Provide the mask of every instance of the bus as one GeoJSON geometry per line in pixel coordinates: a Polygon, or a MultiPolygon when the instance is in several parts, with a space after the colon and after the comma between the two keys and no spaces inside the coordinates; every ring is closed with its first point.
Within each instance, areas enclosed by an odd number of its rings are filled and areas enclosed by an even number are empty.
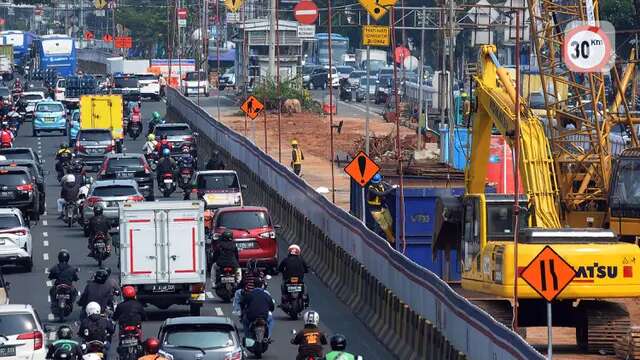
{"type": "MultiPolygon", "coordinates": [[[[329,61],[329,33],[317,33],[313,45],[311,58],[313,63],[320,65],[328,65],[329,61]]],[[[331,33],[332,61],[333,66],[341,65],[344,59],[344,55],[347,54],[349,47],[349,38],[343,36],[337,33],[331,33]]]]}
{"type": "Polygon", "coordinates": [[[0,31],[0,44],[13,46],[14,58],[14,62],[17,67],[22,68],[24,67],[28,59],[29,51],[33,41],[37,37],[34,33],[15,30],[7,30],[5,31],[0,31]]]}
{"type": "Polygon", "coordinates": [[[33,41],[32,53],[33,59],[33,68],[37,71],[55,70],[56,74],[64,77],[76,74],[77,62],[77,54],[74,39],[66,35],[55,34],[53,35],[44,35],[33,41]]]}

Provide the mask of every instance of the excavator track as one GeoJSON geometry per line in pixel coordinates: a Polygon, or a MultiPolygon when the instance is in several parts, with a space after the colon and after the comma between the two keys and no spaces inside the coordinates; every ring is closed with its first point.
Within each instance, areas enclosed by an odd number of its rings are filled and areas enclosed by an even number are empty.
{"type": "Polygon", "coordinates": [[[614,353],[614,345],[618,340],[627,334],[631,326],[631,320],[625,306],[619,303],[603,301],[585,301],[580,303],[579,307],[583,315],[576,328],[576,338],[579,348],[584,351],[592,353],[614,353]]]}
{"type": "MultiPolygon", "coordinates": [[[[513,309],[508,301],[482,300],[472,300],[473,303],[482,309],[494,318],[494,319],[510,329],[512,329],[513,309]]],[[[526,339],[526,328],[519,328],[517,332],[522,338],[526,339]]]]}

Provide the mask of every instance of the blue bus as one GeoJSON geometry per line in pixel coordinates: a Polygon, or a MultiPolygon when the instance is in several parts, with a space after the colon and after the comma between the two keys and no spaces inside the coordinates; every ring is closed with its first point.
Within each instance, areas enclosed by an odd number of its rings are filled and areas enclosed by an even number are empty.
{"type": "Polygon", "coordinates": [[[28,59],[29,51],[33,41],[37,37],[34,33],[15,30],[8,30],[4,31],[0,31],[0,44],[13,46],[14,60],[15,65],[19,67],[24,67],[28,59]]]}
{"type": "Polygon", "coordinates": [[[42,71],[53,70],[59,75],[64,77],[76,74],[77,64],[77,54],[74,39],[66,35],[55,34],[53,35],[43,35],[33,41],[33,62],[35,71],[42,71]]]}
{"type": "MultiPolygon", "coordinates": [[[[329,38],[329,33],[317,33],[313,45],[311,57],[311,62],[320,65],[327,65],[329,62],[329,48],[328,44],[329,38]]],[[[332,65],[336,66],[342,64],[343,60],[343,55],[347,53],[349,48],[349,38],[343,36],[337,33],[331,33],[332,51],[332,65]]]]}

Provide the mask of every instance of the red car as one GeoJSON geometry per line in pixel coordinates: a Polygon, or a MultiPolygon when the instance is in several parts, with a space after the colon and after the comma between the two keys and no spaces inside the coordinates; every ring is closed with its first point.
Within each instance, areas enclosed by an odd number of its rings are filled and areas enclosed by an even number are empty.
{"type": "Polygon", "coordinates": [[[263,207],[244,206],[242,207],[226,207],[218,209],[215,213],[213,219],[212,247],[215,247],[218,239],[225,230],[229,230],[233,232],[234,240],[238,249],[239,249],[241,266],[245,266],[250,259],[257,259],[260,266],[266,267],[270,271],[274,271],[278,265],[278,248],[276,238],[276,229],[280,227],[273,224],[268,209],[263,207]]]}

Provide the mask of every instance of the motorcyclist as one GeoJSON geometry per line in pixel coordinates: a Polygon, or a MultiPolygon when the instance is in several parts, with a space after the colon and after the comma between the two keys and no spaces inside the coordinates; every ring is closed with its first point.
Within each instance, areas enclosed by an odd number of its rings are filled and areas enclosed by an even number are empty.
{"type": "Polygon", "coordinates": [[[60,196],[57,200],[57,209],[59,214],[58,218],[62,219],[64,215],[63,212],[65,204],[70,203],[75,203],[78,198],[79,190],[81,186],[73,174],[68,174],[64,176],[63,175],[60,196]]]}
{"type": "MultiPolygon", "coordinates": [[[[191,154],[191,150],[189,146],[183,146],[181,149],[181,155],[178,159],[178,168],[181,169],[185,168],[189,168],[193,169],[195,164],[194,163],[194,159],[191,154]]],[[[181,184],[183,188],[184,192],[184,200],[188,200],[190,198],[191,190],[191,180],[181,184]]]]}
{"type": "Polygon", "coordinates": [[[74,282],[79,281],[78,273],[78,269],[69,265],[70,255],[66,249],[61,249],[58,254],[58,259],[59,263],[48,269],[49,274],[48,278],[54,281],[53,285],[50,290],[51,299],[55,299],[56,286],[63,284],[72,287],[70,302],[74,301],[77,293],[73,285],[74,282]]]}
{"type": "Polygon", "coordinates": [[[56,160],[55,169],[57,173],[59,180],[64,174],[64,167],[65,163],[69,161],[73,157],[73,153],[70,147],[66,144],[61,144],[56,154],[56,160]]]}
{"type": "Polygon", "coordinates": [[[158,142],[155,139],[155,135],[150,133],[147,137],[147,141],[143,146],[142,151],[147,155],[152,154],[155,150],[156,146],[158,142]]]}
{"type": "Polygon", "coordinates": [[[160,141],[157,142],[155,150],[159,153],[165,151],[163,150],[167,149],[171,151],[173,148],[173,146],[171,142],[170,143],[166,134],[162,135],[161,136],[160,141]]]}
{"type": "Polygon", "coordinates": [[[156,125],[164,123],[164,119],[161,118],[160,114],[156,111],[152,113],[152,118],[149,123],[149,133],[153,132],[155,128],[156,125]]]}
{"type": "Polygon", "coordinates": [[[71,339],[73,333],[71,328],[66,325],[61,325],[57,331],[57,340],[51,344],[50,344],[46,355],[46,359],[82,360],[83,356],[83,352],[79,343],[71,339]]]}
{"type": "Polygon", "coordinates": [[[260,279],[264,285],[265,274],[259,269],[258,265],[258,261],[255,259],[251,259],[247,262],[246,269],[243,273],[242,278],[235,293],[233,303],[233,311],[234,315],[241,316],[240,302],[242,298],[243,294],[251,292],[256,286],[256,280],[260,279]]]}
{"type": "Polygon", "coordinates": [[[167,358],[159,354],[160,346],[160,340],[154,337],[150,338],[146,339],[143,345],[145,353],[145,355],[137,359],[140,360],[167,360],[167,358]]]}
{"type": "Polygon", "coordinates": [[[223,161],[220,156],[220,154],[218,150],[214,150],[212,155],[210,159],[208,161],[206,165],[206,170],[223,170],[225,169],[225,165],[223,161]]]}
{"type": "Polygon", "coordinates": [[[78,305],[83,308],[88,307],[88,304],[94,302],[99,305],[99,308],[104,310],[109,306],[113,305],[114,290],[112,284],[106,282],[108,281],[109,275],[106,269],[102,268],[96,271],[93,280],[87,282],[87,283],[78,302],[78,305]]]}
{"type": "Polygon", "coordinates": [[[71,160],[70,165],[70,170],[72,174],[76,176],[76,181],[80,186],[84,185],[84,183],[83,179],[86,174],[86,170],[85,169],[83,160],[78,158],[75,158],[71,160]]]}
{"type": "Polygon", "coordinates": [[[327,344],[326,336],[318,329],[319,319],[319,314],[314,311],[307,311],[303,316],[304,324],[304,328],[299,332],[296,335],[290,342],[294,345],[298,345],[298,354],[295,360],[304,360],[309,357],[322,358],[323,354],[323,346],[327,344]]]}
{"type": "Polygon", "coordinates": [[[283,279],[281,287],[282,294],[286,294],[286,283],[293,277],[297,277],[302,284],[304,281],[304,274],[308,273],[309,268],[304,259],[300,256],[301,250],[299,246],[295,244],[293,244],[288,247],[288,256],[283,260],[281,262],[278,267],[278,271],[282,274],[282,279],[283,279]]]}
{"type": "Polygon", "coordinates": [[[239,252],[233,240],[233,232],[227,230],[222,233],[217,244],[214,244],[214,251],[212,259],[216,266],[216,270],[214,274],[214,278],[217,282],[217,276],[218,270],[227,267],[231,267],[235,270],[236,283],[240,283],[242,276],[242,272],[239,261],[239,252]]]}
{"type": "Polygon", "coordinates": [[[262,279],[258,278],[254,280],[255,287],[250,293],[245,293],[240,302],[240,304],[242,311],[242,317],[241,319],[246,337],[251,337],[251,324],[259,318],[266,320],[268,332],[267,332],[266,337],[268,338],[272,332],[273,323],[272,314],[275,308],[274,300],[271,296],[263,287],[262,279]]]}
{"type": "Polygon", "coordinates": [[[136,299],[136,289],[132,286],[124,286],[122,290],[122,294],[124,301],[117,306],[112,319],[117,322],[122,330],[123,326],[134,324],[139,325],[146,320],[146,316],[143,305],[136,299]]]}
{"type": "Polygon", "coordinates": [[[18,77],[14,82],[13,89],[20,89],[20,90],[22,89],[22,85],[20,80],[18,77]]]}
{"type": "Polygon", "coordinates": [[[102,307],[96,302],[89,302],[86,306],[85,312],[86,316],[81,322],[78,331],[78,336],[86,343],[93,341],[99,341],[105,344],[111,342],[112,335],[115,333],[115,325],[107,318],[102,316],[101,313],[102,307]]]}
{"type": "Polygon", "coordinates": [[[7,122],[3,122],[2,124],[2,128],[0,131],[0,144],[4,147],[12,147],[13,145],[14,136],[13,132],[10,131],[9,126],[7,122]]]}
{"type": "Polygon", "coordinates": [[[111,227],[111,222],[103,213],[103,207],[97,204],[94,208],[94,215],[89,221],[88,227],[89,229],[89,236],[88,247],[90,251],[89,257],[93,252],[93,246],[96,235],[100,234],[104,235],[106,248],[110,250],[111,240],[109,233],[111,227]]]}
{"type": "Polygon", "coordinates": [[[162,186],[163,175],[167,173],[171,173],[175,179],[175,174],[177,165],[174,159],[170,155],[170,150],[165,148],[162,152],[162,157],[158,162],[156,168],[157,183],[159,188],[162,186]]]}
{"type": "Polygon", "coordinates": [[[325,360],[355,360],[356,358],[354,355],[345,351],[347,344],[346,337],[341,334],[334,334],[330,339],[330,344],[332,351],[328,352],[325,357],[325,360]]]}

